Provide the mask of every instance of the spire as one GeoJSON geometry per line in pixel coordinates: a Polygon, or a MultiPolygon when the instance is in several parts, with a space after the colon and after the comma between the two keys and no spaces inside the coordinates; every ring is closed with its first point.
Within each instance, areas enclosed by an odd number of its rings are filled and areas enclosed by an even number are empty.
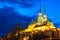
{"type": "Polygon", "coordinates": [[[43,12],[42,11],[41,2],[41,0],[40,1],[40,9],[39,13],[43,12]]]}
{"type": "Polygon", "coordinates": [[[40,12],[39,10],[40,14],[42,12],[41,3],[40,5],[40,12]]]}
{"type": "Polygon", "coordinates": [[[46,15],[46,8],[44,8],[44,15],[46,15]]]}
{"type": "Polygon", "coordinates": [[[40,25],[42,22],[42,12],[41,1],[40,2],[40,8],[38,16],[37,24],[40,25]]]}
{"type": "Polygon", "coordinates": [[[41,0],[40,1],[40,7],[39,14],[38,15],[42,16],[42,9],[41,0]]]}
{"type": "Polygon", "coordinates": [[[46,9],[45,7],[44,10],[44,20],[47,21],[46,9]]]}
{"type": "Polygon", "coordinates": [[[42,22],[42,16],[41,5],[40,6],[40,10],[38,16],[37,24],[40,25],[42,22]]]}
{"type": "Polygon", "coordinates": [[[42,16],[42,8],[40,3],[40,10],[38,15],[42,16]]]}

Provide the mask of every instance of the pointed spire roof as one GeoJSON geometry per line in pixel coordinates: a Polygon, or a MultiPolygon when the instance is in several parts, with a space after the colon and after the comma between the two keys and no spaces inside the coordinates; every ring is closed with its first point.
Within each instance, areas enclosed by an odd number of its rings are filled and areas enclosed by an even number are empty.
{"type": "Polygon", "coordinates": [[[46,15],[46,8],[44,8],[44,15],[46,15]]]}
{"type": "Polygon", "coordinates": [[[45,20],[47,20],[46,9],[45,7],[44,9],[44,16],[45,20]]]}
{"type": "Polygon", "coordinates": [[[41,2],[41,0],[40,1],[40,9],[39,13],[43,12],[42,11],[41,2]]]}
{"type": "Polygon", "coordinates": [[[40,12],[39,10],[40,14],[42,12],[41,3],[40,5],[40,12]]]}
{"type": "Polygon", "coordinates": [[[42,17],[42,12],[41,3],[40,6],[40,10],[38,15],[41,15],[42,17]]]}

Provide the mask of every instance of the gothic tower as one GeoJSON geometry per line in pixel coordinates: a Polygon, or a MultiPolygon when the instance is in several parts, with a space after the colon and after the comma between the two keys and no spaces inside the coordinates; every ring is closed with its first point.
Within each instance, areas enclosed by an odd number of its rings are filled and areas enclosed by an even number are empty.
{"type": "Polygon", "coordinates": [[[45,21],[49,20],[47,18],[46,12],[46,8],[44,8],[44,17],[43,15],[44,21],[45,21]]]}
{"type": "Polygon", "coordinates": [[[42,23],[42,14],[41,7],[40,5],[40,10],[38,16],[37,24],[40,25],[38,24],[42,23]]]}

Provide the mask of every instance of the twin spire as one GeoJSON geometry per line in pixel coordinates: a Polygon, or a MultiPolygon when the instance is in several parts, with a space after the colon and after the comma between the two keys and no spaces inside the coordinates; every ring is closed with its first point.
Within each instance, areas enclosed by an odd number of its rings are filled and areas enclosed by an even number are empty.
{"type": "Polygon", "coordinates": [[[46,8],[44,8],[44,14],[42,18],[42,14],[41,7],[40,5],[40,10],[38,15],[38,19],[37,22],[39,25],[43,23],[43,22],[47,22],[47,17],[46,12],[46,8]]]}

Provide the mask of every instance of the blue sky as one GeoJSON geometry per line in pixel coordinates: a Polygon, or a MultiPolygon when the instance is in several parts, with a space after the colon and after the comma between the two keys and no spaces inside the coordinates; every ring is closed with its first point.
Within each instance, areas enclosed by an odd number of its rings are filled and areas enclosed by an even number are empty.
{"type": "Polygon", "coordinates": [[[44,13],[44,9],[46,6],[46,12],[49,19],[52,20],[52,21],[57,28],[60,28],[60,0],[0,0],[0,34],[3,35],[4,35],[11,31],[11,30],[14,26],[15,25],[18,23],[19,25],[20,23],[22,28],[27,28],[27,24],[28,26],[29,24],[33,18],[34,21],[35,20],[37,20],[38,13],[40,9],[40,3],[41,1],[42,11],[42,15],[44,13]]]}

